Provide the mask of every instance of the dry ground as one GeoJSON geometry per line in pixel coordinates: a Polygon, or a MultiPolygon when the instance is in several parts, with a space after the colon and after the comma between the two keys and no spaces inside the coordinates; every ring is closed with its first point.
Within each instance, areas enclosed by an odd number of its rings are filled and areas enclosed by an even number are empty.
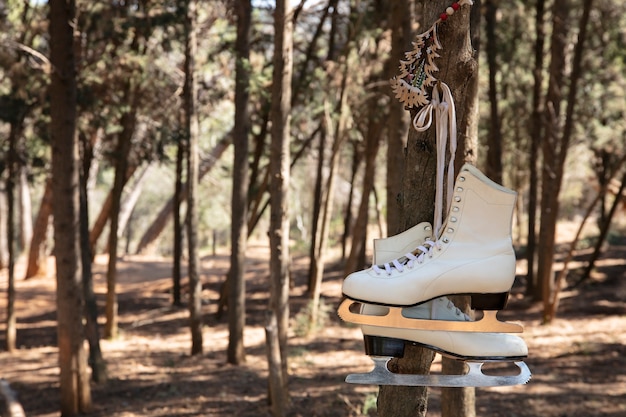
{"type": "MultiPolygon", "coordinates": [[[[228,416],[249,417],[268,416],[266,379],[267,375],[263,324],[267,302],[267,248],[253,246],[248,267],[248,327],[245,334],[247,364],[240,366],[226,365],[227,326],[225,320],[215,318],[217,295],[228,265],[228,256],[220,255],[204,258],[202,266],[205,304],[204,355],[189,357],[190,343],[186,310],[170,306],[170,260],[163,258],[129,257],[119,261],[119,305],[121,336],[114,341],[102,340],[101,346],[108,364],[109,383],[93,387],[94,416],[228,416]]],[[[626,417],[626,246],[611,246],[592,282],[577,289],[565,292],[557,320],[549,326],[540,326],[540,307],[524,301],[519,294],[513,297],[501,317],[523,322],[530,354],[527,361],[534,377],[528,385],[476,390],[477,416],[528,417],[626,417]]],[[[376,416],[375,408],[363,409],[375,402],[377,387],[348,385],[342,381],[347,373],[368,371],[372,364],[362,351],[360,330],[341,323],[334,313],[340,299],[341,271],[337,266],[324,277],[323,298],[330,311],[326,325],[312,337],[290,337],[290,389],[294,416],[376,416]]],[[[9,381],[29,417],[57,417],[59,396],[55,320],[54,278],[50,276],[24,281],[18,267],[18,351],[12,354],[0,351],[0,377],[9,381]]],[[[305,307],[306,261],[296,258],[293,273],[295,284],[291,292],[294,329],[297,325],[297,313],[305,307]]],[[[105,259],[97,259],[95,279],[100,306],[104,301],[105,259]]],[[[439,405],[440,390],[432,389],[428,416],[440,416],[439,405]]],[[[0,345],[4,346],[5,307],[0,310],[0,345]]],[[[6,298],[6,274],[0,276],[2,304],[6,298]]]]}

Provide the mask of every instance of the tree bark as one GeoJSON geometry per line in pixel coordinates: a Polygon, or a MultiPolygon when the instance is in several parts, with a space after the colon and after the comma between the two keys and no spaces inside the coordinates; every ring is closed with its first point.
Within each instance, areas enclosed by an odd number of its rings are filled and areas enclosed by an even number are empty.
{"type": "Polygon", "coordinates": [[[106,321],[104,331],[104,337],[111,339],[117,338],[118,331],[117,273],[118,230],[122,193],[127,180],[128,160],[131,148],[131,139],[135,130],[137,105],[138,96],[129,82],[124,93],[126,102],[131,102],[129,111],[123,114],[120,121],[122,129],[118,136],[118,142],[116,151],[114,184],[111,193],[111,203],[109,228],[108,251],[109,256],[106,279],[107,283],[106,304],[105,308],[106,314],[106,321]]]}
{"type": "Polygon", "coordinates": [[[71,416],[91,411],[91,394],[87,369],[87,356],[84,348],[83,317],[83,298],[79,260],[79,230],[78,149],[75,137],[76,123],[76,74],[73,41],[73,23],[75,16],[75,0],[50,0],[50,60],[53,69],[50,86],[51,120],[50,130],[52,149],[52,158],[54,237],[57,279],[57,333],[59,348],[60,382],[60,403],[62,416],[71,416]]]}
{"type": "Polygon", "coordinates": [[[250,124],[248,111],[250,74],[249,66],[251,19],[252,6],[250,0],[242,0],[237,3],[237,37],[235,46],[236,60],[235,93],[235,119],[233,133],[234,154],[233,171],[233,187],[231,205],[232,216],[231,227],[231,262],[228,280],[228,305],[229,343],[227,351],[227,363],[238,364],[245,362],[244,334],[245,320],[245,264],[247,244],[247,206],[249,181],[248,172],[248,157],[250,124]]]}
{"type": "Polygon", "coordinates": [[[496,18],[498,6],[498,0],[485,0],[484,4],[485,10],[486,44],[486,52],[488,65],[489,79],[489,86],[488,91],[490,112],[488,141],[487,144],[487,163],[485,169],[485,174],[494,181],[500,184],[502,183],[502,137],[500,116],[498,108],[498,96],[496,79],[498,72],[498,65],[497,60],[498,48],[496,34],[496,18]]]}
{"type": "MultiPolygon", "coordinates": [[[[404,149],[406,145],[406,134],[409,123],[408,113],[404,111],[402,104],[391,95],[389,103],[389,114],[387,130],[387,173],[386,184],[387,214],[386,218],[388,235],[394,235],[401,232],[400,219],[401,202],[399,198],[402,190],[402,181],[405,159],[404,149]]],[[[412,37],[411,24],[411,0],[393,0],[389,6],[390,14],[389,21],[392,34],[392,47],[389,59],[388,70],[388,79],[396,75],[399,61],[404,58],[404,52],[410,49],[412,37]]]]}
{"type": "Polygon", "coordinates": [[[550,300],[552,299],[554,288],[553,266],[556,226],[559,210],[559,199],[565,162],[574,125],[575,109],[577,94],[577,85],[582,73],[582,57],[591,7],[594,0],[585,0],[579,25],[578,38],[572,60],[572,68],[569,78],[569,87],[566,110],[562,130],[559,123],[560,111],[560,101],[563,97],[562,91],[565,85],[564,69],[566,61],[565,53],[568,31],[568,2],[564,0],[556,0],[553,6],[553,29],[551,51],[550,79],[546,101],[546,135],[543,142],[544,161],[543,165],[540,243],[538,277],[542,284],[542,298],[544,305],[543,320],[545,324],[552,320],[550,300]]]}
{"type": "Polygon", "coordinates": [[[528,197],[528,224],[526,258],[527,262],[527,275],[526,294],[536,300],[541,300],[541,286],[537,283],[536,266],[536,232],[539,179],[538,170],[538,160],[543,127],[542,118],[542,92],[544,57],[544,45],[545,41],[544,22],[545,0],[537,0],[535,8],[535,30],[534,63],[533,76],[534,80],[533,89],[533,103],[530,127],[530,144],[529,167],[530,175],[528,197]]]}
{"type": "Polygon", "coordinates": [[[196,27],[197,13],[195,0],[186,0],[185,29],[185,77],[184,100],[185,130],[189,145],[187,157],[188,188],[187,199],[187,223],[188,257],[190,329],[192,341],[191,355],[201,354],[203,350],[202,319],[202,304],[201,300],[202,286],[199,271],[198,236],[198,223],[197,190],[198,182],[199,124],[196,106],[197,88],[197,81],[195,75],[195,59],[197,48],[197,38],[196,27]]]}
{"type": "MultiPolygon", "coordinates": [[[[277,342],[280,352],[280,364],[270,363],[270,370],[282,373],[282,386],[270,385],[270,393],[274,399],[277,390],[286,393],[280,397],[282,405],[272,404],[274,412],[280,411],[276,416],[285,415],[288,401],[287,390],[288,381],[287,362],[287,335],[289,319],[289,207],[288,203],[290,174],[291,83],[293,66],[293,10],[288,0],[277,0],[274,17],[274,44],[272,98],[272,108],[271,112],[272,128],[270,156],[271,179],[270,184],[270,225],[269,236],[271,253],[270,258],[270,300],[269,304],[270,324],[275,320],[277,329],[274,335],[267,340],[268,351],[277,342]]],[[[274,374],[270,379],[270,383],[281,380],[274,374]]]]}
{"type": "Polygon", "coordinates": [[[31,278],[38,275],[45,275],[47,268],[47,250],[46,239],[48,227],[52,210],[52,183],[51,178],[47,178],[43,194],[40,205],[39,211],[34,224],[32,237],[29,248],[29,253],[26,272],[25,279],[31,278]]]}
{"type": "MultiPolygon", "coordinates": [[[[463,145],[457,151],[457,165],[461,160],[474,158],[474,150],[467,147],[465,139],[473,122],[467,113],[477,109],[470,106],[476,93],[474,80],[477,75],[477,63],[471,43],[469,25],[470,8],[464,5],[450,19],[439,27],[439,39],[444,48],[438,51],[441,56],[437,61],[439,69],[436,77],[450,87],[457,109],[456,114],[463,145]]],[[[408,138],[404,166],[403,188],[401,193],[400,230],[405,230],[422,221],[432,221],[435,195],[436,150],[435,129],[432,128],[425,132],[418,132],[410,127],[408,138]]],[[[427,387],[412,387],[380,386],[378,402],[378,416],[383,417],[425,417],[427,408],[427,387]]],[[[406,350],[404,358],[394,359],[390,364],[392,371],[401,373],[428,374],[434,354],[431,350],[415,347],[406,350]]],[[[424,2],[422,28],[428,28],[450,4],[444,1],[424,2]]]]}
{"type": "Polygon", "coordinates": [[[181,269],[183,250],[183,229],[180,210],[181,206],[183,181],[182,177],[183,173],[183,166],[186,155],[185,149],[186,147],[186,140],[180,137],[177,146],[175,187],[174,196],[170,201],[172,202],[173,224],[173,232],[174,236],[173,249],[173,267],[172,278],[173,282],[172,297],[172,302],[174,306],[182,306],[181,293],[181,284],[182,274],[181,269]]]}

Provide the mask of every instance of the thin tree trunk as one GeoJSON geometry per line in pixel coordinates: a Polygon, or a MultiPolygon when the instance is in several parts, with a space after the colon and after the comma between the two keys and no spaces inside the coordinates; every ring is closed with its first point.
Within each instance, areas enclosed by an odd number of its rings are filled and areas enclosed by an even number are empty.
{"type": "Polygon", "coordinates": [[[17,154],[18,128],[14,123],[11,123],[9,135],[9,147],[7,160],[8,166],[8,177],[6,181],[7,209],[7,232],[8,262],[7,303],[6,332],[6,347],[8,352],[13,352],[16,348],[16,320],[17,322],[15,307],[16,296],[15,285],[15,260],[17,256],[16,251],[16,241],[15,226],[16,222],[15,209],[15,186],[18,172],[17,167],[17,154]]]}
{"type": "Polygon", "coordinates": [[[106,314],[106,321],[104,331],[104,337],[111,339],[117,338],[118,332],[118,316],[117,283],[118,228],[119,222],[122,192],[127,181],[128,159],[131,148],[131,139],[135,130],[138,95],[129,84],[125,92],[126,102],[131,101],[131,109],[122,115],[120,122],[122,129],[118,136],[115,166],[115,176],[111,197],[109,237],[107,246],[109,255],[106,279],[107,283],[106,304],[105,308],[106,314]]]}
{"type": "Polygon", "coordinates": [[[232,245],[230,269],[228,279],[228,307],[229,329],[229,343],[227,351],[228,363],[239,364],[245,362],[244,332],[245,322],[245,265],[247,242],[247,194],[249,186],[248,169],[248,159],[250,122],[248,113],[250,73],[248,67],[250,48],[251,15],[252,7],[250,0],[242,0],[237,3],[237,38],[235,47],[236,55],[235,118],[233,137],[234,149],[233,176],[231,238],[232,245]]]}
{"type": "MultiPolygon", "coordinates": [[[[387,131],[387,176],[386,180],[387,210],[386,218],[388,234],[393,235],[401,232],[400,219],[401,202],[399,198],[402,190],[402,180],[405,160],[404,149],[406,145],[406,134],[409,123],[408,113],[404,111],[402,104],[392,96],[389,102],[389,115],[387,131]]],[[[411,13],[411,0],[395,0],[390,3],[390,16],[389,20],[392,33],[392,42],[388,68],[388,79],[396,75],[399,61],[404,58],[405,51],[409,50],[412,38],[411,33],[412,18],[411,13]]]]}
{"type": "Polygon", "coordinates": [[[290,162],[291,84],[293,65],[293,11],[288,0],[277,0],[274,17],[274,43],[272,101],[272,137],[270,149],[270,168],[271,172],[270,191],[271,204],[270,211],[270,281],[269,326],[276,322],[276,332],[268,333],[267,348],[269,352],[276,343],[280,352],[280,364],[270,361],[270,371],[282,373],[282,387],[276,384],[281,381],[277,375],[270,375],[270,392],[272,400],[281,402],[281,404],[271,404],[276,417],[286,415],[288,399],[287,337],[289,314],[289,207],[288,202],[290,174],[290,162]]]}
{"type": "MultiPolygon", "coordinates": [[[[90,243],[92,256],[95,256],[96,252],[97,241],[101,236],[110,217],[113,203],[113,197],[114,191],[112,188],[102,205],[100,211],[94,223],[90,232],[90,243]]],[[[134,165],[129,167],[127,171],[124,184],[131,178],[138,166],[134,165]]]]}
{"type": "Polygon", "coordinates": [[[541,295],[541,286],[537,284],[536,265],[536,218],[538,202],[537,202],[539,183],[538,167],[537,165],[542,134],[542,93],[544,54],[544,14],[545,4],[544,0],[537,0],[535,8],[535,34],[536,38],[534,50],[535,56],[533,74],[534,79],[533,90],[533,104],[530,128],[530,144],[529,167],[530,176],[528,200],[528,226],[526,255],[527,263],[527,274],[526,295],[540,301],[541,295]]]}
{"type": "Polygon", "coordinates": [[[383,120],[376,116],[384,114],[377,104],[376,100],[370,101],[370,109],[369,122],[367,131],[365,155],[365,171],[364,175],[362,196],[353,230],[351,250],[348,258],[345,263],[344,270],[345,275],[364,268],[364,257],[365,245],[367,237],[367,228],[369,221],[370,195],[374,188],[374,183],[377,172],[376,169],[376,160],[380,143],[380,137],[384,127],[383,120]]]}
{"type": "Polygon", "coordinates": [[[616,212],[617,208],[622,201],[624,192],[626,188],[626,174],[625,172],[622,178],[620,186],[608,214],[605,219],[601,229],[591,257],[588,261],[588,263],[584,271],[582,276],[577,284],[578,285],[589,278],[597,260],[599,258],[602,251],[602,246],[604,243],[608,234],[612,220],[616,212]]]}
{"type": "Polygon", "coordinates": [[[489,87],[488,91],[490,111],[489,126],[489,131],[487,145],[487,163],[485,169],[485,174],[494,181],[500,184],[502,183],[502,140],[501,123],[498,108],[498,98],[497,85],[496,81],[498,70],[497,58],[498,48],[496,36],[496,18],[498,6],[497,0],[485,0],[484,4],[485,10],[486,44],[486,50],[489,74],[489,87]]]}
{"type": "Polygon", "coordinates": [[[541,212],[541,220],[538,250],[538,264],[537,277],[541,290],[541,298],[544,302],[550,298],[553,280],[553,264],[555,245],[555,236],[556,222],[559,210],[558,197],[560,186],[560,179],[556,170],[558,135],[560,128],[560,107],[563,96],[562,91],[564,87],[564,71],[566,60],[565,53],[567,44],[569,8],[569,2],[565,0],[555,0],[552,10],[553,16],[551,43],[551,61],[549,69],[549,80],[544,117],[545,130],[542,145],[543,162],[542,169],[541,212]]]}
{"type": "Polygon", "coordinates": [[[89,346],[89,357],[88,362],[92,370],[92,380],[97,383],[104,383],[107,379],[107,370],[100,346],[100,336],[98,320],[98,308],[93,286],[92,261],[92,256],[89,238],[89,212],[87,182],[89,176],[91,160],[92,160],[89,150],[89,144],[84,140],[79,139],[80,153],[82,161],[82,166],[79,171],[80,239],[80,245],[81,249],[80,253],[81,263],[83,294],[85,301],[85,333],[89,346]]]}
{"type": "Polygon", "coordinates": [[[46,182],[38,214],[35,220],[32,238],[29,247],[29,254],[27,264],[25,279],[31,278],[38,275],[45,275],[47,268],[47,250],[46,239],[50,218],[52,211],[52,182],[50,176],[46,182]]]}
{"type": "MultiPolygon", "coordinates": [[[[572,68],[569,79],[569,87],[564,125],[559,138],[558,121],[560,105],[555,101],[562,98],[561,92],[555,90],[564,88],[564,78],[562,70],[554,67],[560,64],[562,68],[565,62],[564,49],[567,43],[567,11],[553,10],[554,18],[552,45],[551,81],[549,87],[547,108],[553,107],[547,127],[548,133],[544,142],[544,171],[543,181],[545,189],[542,193],[542,214],[540,240],[549,249],[544,253],[540,249],[539,266],[541,271],[538,275],[542,283],[542,297],[544,305],[543,322],[547,323],[552,320],[550,302],[554,288],[552,265],[554,254],[556,222],[558,218],[559,206],[559,196],[562,183],[565,162],[574,125],[574,112],[577,94],[577,85],[582,73],[582,57],[591,7],[594,0],[585,0],[579,26],[578,41],[574,49],[574,56],[572,62],[572,68]],[[541,237],[544,232],[546,241],[541,237]],[[547,221],[544,226],[544,214],[547,221]]],[[[553,8],[567,8],[567,4],[562,4],[557,0],[553,8]]]]}
{"type": "Polygon", "coordinates": [[[50,0],[50,59],[53,70],[51,78],[50,91],[52,161],[54,234],[57,280],[57,333],[59,349],[60,381],[60,401],[61,415],[65,417],[90,412],[92,407],[82,321],[84,311],[79,260],[79,204],[78,149],[75,136],[76,124],[76,74],[73,41],[73,23],[75,16],[75,4],[73,0],[50,0]]]}
{"type": "Polygon", "coordinates": [[[181,293],[181,267],[183,251],[183,228],[181,222],[181,215],[180,210],[182,198],[181,196],[183,184],[182,180],[184,159],[185,159],[185,150],[186,140],[180,138],[177,146],[176,167],[175,192],[171,200],[173,205],[173,228],[174,232],[173,253],[173,273],[172,278],[173,282],[172,299],[173,306],[182,306],[181,293]]]}
{"type": "Polygon", "coordinates": [[[19,196],[20,218],[20,249],[25,250],[28,243],[32,240],[33,232],[32,209],[30,194],[30,188],[28,183],[26,166],[19,166],[19,196]]]}
{"type": "Polygon", "coordinates": [[[191,354],[194,355],[203,353],[202,316],[202,305],[201,301],[202,287],[199,271],[198,236],[198,225],[197,188],[198,184],[199,124],[196,106],[197,88],[197,83],[195,75],[195,59],[197,47],[196,26],[197,13],[195,0],[186,0],[185,31],[186,35],[185,56],[185,79],[184,100],[185,128],[189,146],[187,164],[188,181],[187,208],[188,269],[189,283],[189,295],[190,328],[192,341],[191,354]]]}

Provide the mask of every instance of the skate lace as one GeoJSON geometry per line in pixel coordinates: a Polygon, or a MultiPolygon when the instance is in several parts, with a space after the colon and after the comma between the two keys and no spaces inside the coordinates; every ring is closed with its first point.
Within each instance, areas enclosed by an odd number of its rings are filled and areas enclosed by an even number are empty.
{"type": "Polygon", "coordinates": [[[454,165],[457,146],[457,133],[455,103],[450,89],[444,82],[437,82],[433,87],[431,103],[419,111],[413,121],[414,128],[418,131],[425,131],[431,126],[433,118],[432,113],[435,112],[435,117],[437,156],[436,192],[435,199],[434,226],[434,235],[438,236],[443,223],[444,213],[448,213],[451,203],[454,178],[454,165]],[[446,202],[443,201],[444,191],[444,179],[446,168],[446,149],[448,145],[448,137],[450,158],[447,168],[447,183],[445,187],[446,202]]]}
{"type": "Polygon", "coordinates": [[[393,271],[396,270],[400,272],[403,272],[405,268],[411,269],[416,264],[422,264],[427,257],[431,258],[433,249],[440,247],[439,243],[429,239],[422,244],[418,246],[414,252],[410,252],[399,258],[397,258],[389,262],[379,265],[374,264],[372,268],[378,275],[385,273],[388,275],[392,275],[393,271]]]}

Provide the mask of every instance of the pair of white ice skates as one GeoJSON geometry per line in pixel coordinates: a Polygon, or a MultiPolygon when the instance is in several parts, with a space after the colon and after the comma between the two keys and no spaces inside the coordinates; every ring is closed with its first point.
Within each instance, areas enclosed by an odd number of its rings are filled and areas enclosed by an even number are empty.
{"type": "Polygon", "coordinates": [[[367,354],[375,361],[375,369],[370,373],[349,375],[346,382],[385,385],[430,386],[494,386],[524,384],[530,379],[530,372],[522,359],[528,355],[527,345],[520,337],[509,334],[523,332],[521,325],[498,321],[496,311],[503,309],[515,277],[515,258],[511,237],[511,221],[517,193],[493,182],[472,165],[465,164],[456,179],[452,201],[447,218],[437,237],[429,223],[421,223],[398,235],[374,241],[374,263],[372,267],[349,275],[343,283],[343,292],[346,298],[338,310],[343,320],[361,325],[367,354]],[[466,362],[469,371],[463,375],[399,375],[388,371],[387,364],[392,357],[403,357],[405,344],[419,344],[440,353],[466,362]],[[446,296],[455,294],[471,295],[472,308],[483,311],[482,319],[474,321],[458,309],[446,296]],[[481,369],[484,362],[514,362],[519,369],[516,375],[497,376],[484,374],[481,369]]]}

